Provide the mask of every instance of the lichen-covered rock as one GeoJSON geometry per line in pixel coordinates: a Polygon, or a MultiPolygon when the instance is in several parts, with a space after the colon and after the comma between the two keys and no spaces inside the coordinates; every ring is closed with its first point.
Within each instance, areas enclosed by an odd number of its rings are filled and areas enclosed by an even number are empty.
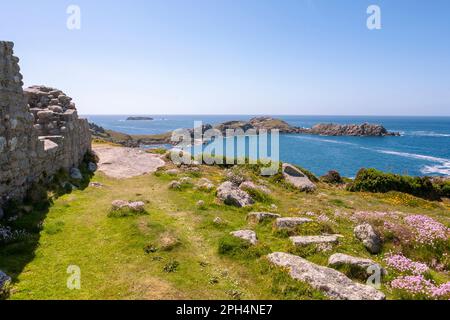
{"type": "Polygon", "coordinates": [[[316,189],[316,185],[312,182],[310,180],[303,172],[294,166],[290,164],[286,163],[283,163],[282,168],[282,172],[283,176],[286,181],[302,191],[310,192],[315,190],[316,189]]]}
{"type": "Polygon", "coordinates": [[[178,181],[171,181],[169,184],[169,188],[172,189],[181,189],[181,183],[178,181]]]}
{"type": "Polygon", "coordinates": [[[257,223],[261,223],[261,222],[278,218],[280,218],[280,216],[281,215],[272,213],[266,212],[252,212],[247,215],[247,220],[251,222],[257,223]]]}
{"type": "Polygon", "coordinates": [[[243,181],[245,182],[241,183],[239,187],[240,189],[245,191],[250,190],[254,190],[259,191],[267,195],[271,193],[271,192],[267,187],[259,185],[257,185],[254,183],[250,181],[243,181]]]}
{"type": "Polygon", "coordinates": [[[247,241],[253,245],[256,245],[258,241],[257,238],[256,234],[254,231],[250,230],[238,230],[240,231],[231,232],[230,234],[233,236],[244,240],[247,241]]]}
{"type": "Polygon", "coordinates": [[[354,232],[354,234],[357,239],[361,241],[368,251],[373,254],[378,254],[381,250],[382,246],[382,242],[380,237],[376,234],[373,228],[370,224],[366,223],[364,223],[355,227],[354,232]]]}
{"type": "Polygon", "coordinates": [[[113,211],[117,211],[125,208],[128,209],[133,212],[140,213],[144,212],[145,210],[145,203],[141,201],[132,202],[128,201],[120,200],[116,200],[112,202],[112,209],[113,211]]]}
{"type": "Polygon", "coordinates": [[[209,179],[205,178],[201,178],[197,184],[197,187],[202,190],[209,191],[213,190],[215,187],[215,186],[209,179]]]}
{"type": "Polygon", "coordinates": [[[307,223],[314,221],[308,218],[294,217],[287,217],[285,218],[277,218],[275,224],[276,228],[279,229],[291,229],[296,227],[299,225],[307,223]]]}
{"type": "Polygon", "coordinates": [[[354,282],[342,273],[333,269],[317,265],[302,258],[295,255],[279,252],[268,255],[268,260],[275,265],[289,270],[289,273],[292,278],[306,283],[312,287],[321,291],[330,298],[334,300],[384,300],[386,295],[370,286],[354,282]]]}
{"type": "Polygon", "coordinates": [[[355,269],[368,276],[372,274],[374,270],[378,269],[383,276],[387,272],[377,263],[370,259],[355,257],[349,255],[337,253],[330,256],[328,261],[328,265],[334,268],[338,268],[342,266],[347,266],[353,269],[355,269]]]}
{"type": "Polygon", "coordinates": [[[228,181],[223,183],[218,187],[217,191],[217,195],[220,200],[224,201],[225,204],[240,207],[245,207],[253,204],[254,202],[248,193],[236,187],[232,182],[228,181]]]}
{"type": "Polygon", "coordinates": [[[180,172],[180,170],[176,169],[170,169],[166,171],[166,174],[176,176],[174,175],[178,175],[180,172]]]}
{"type": "Polygon", "coordinates": [[[320,235],[316,236],[298,236],[290,237],[290,239],[295,246],[319,245],[322,244],[337,244],[339,241],[340,235],[320,235]]]}

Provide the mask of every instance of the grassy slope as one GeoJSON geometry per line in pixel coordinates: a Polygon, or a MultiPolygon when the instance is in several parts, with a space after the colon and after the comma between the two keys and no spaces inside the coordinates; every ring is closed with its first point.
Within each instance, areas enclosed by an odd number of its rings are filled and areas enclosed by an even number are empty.
{"type": "MultiPolygon", "coordinates": [[[[270,267],[263,258],[255,258],[245,255],[230,257],[217,254],[219,240],[232,231],[245,228],[255,229],[261,242],[261,250],[277,251],[290,249],[289,240],[282,235],[273,232],[271,224],[255,226],[246,224],[246,214],[250,211],[269,211],[270,203],[258,203],[253,208],[239,209],[225,206],[217,201],[213,193],[200,192],[188,187],[180,191],[169,190],[167,185],[174,178],[164,174],[143,176],[125,180],[113,180],[98,172],[92,180],[105,184],[104,188],[90,187],[82,191],[75,191],[56,200],[46,216],[34,256],[30,257],[18,243],[0,248],[0,268],[16,278],[11,299],[174,299],[178,298],[197,299],[224,299],[233,298],[256,299],[290,299],[323,298],[320,294],[300,283],[290,280],[286,274],[270,267]],[[147,215],[118,218],[107,217],[111,202],[116,199],[147,201],[147,215]],[[179,239],[180,245],[171,250],[146,254],[143,248],[147,245],[159,246],[161,235],[168,235],[179,239]],[[81,269],[81,290],[70,291],[66,287],[67,275],[66,270],[69,265],[78,265],[81,269]],[[167,273],[163,271],[164,265],[173,260],[179,261],[177,272],[167,273]],[[217,215],[226,221],[227,225],[217,226],[211,222],[217,215]],[[204,200],[207,207],[200,209],[196,206],[197,200],[204,200]],[[28,260],[23,270],[18,266],[28,260]]],[[[274,202],[278,207],[278,213],[289,216],[310,211],[331,215],[337,209],[344,211],[365,210],[398,211],[427,214],[440,220],[448,225],[449,203],[438,203],[392,194],[383,195],[348,192],[334,188],[322,186],[315,194],[306,194],[272,185],[274,202]]],[[[370,257],[362,245],[352,237],[353,226],[349,221],[337,220],[338,224],[333,230],[345,236],[342,242],[334,251],[370,257]]],[[[40,220],[41,213],[35,212],[17,224],[30,229],[40,220]]],[[[222,173],[218,168],[203,168],[203,175],[218,183],[222,178],[222,173]]],[[[326,265],[327,258],[334,252],[310,254],[307,259],[326,265]]]]}

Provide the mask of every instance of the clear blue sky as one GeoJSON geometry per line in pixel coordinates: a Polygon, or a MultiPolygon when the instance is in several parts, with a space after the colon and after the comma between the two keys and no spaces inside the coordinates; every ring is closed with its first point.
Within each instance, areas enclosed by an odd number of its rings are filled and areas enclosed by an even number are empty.
{"type": "Polygon", "coordinates": [[[42,0],[38,1],[17,0],[1,2],[0,39],[15,41],[15,52],[20,58],[25,85],[44,84],[60,88],[75,99],[80,113],[87,114],[273,114],[392,115],[450,115],[450,0],[276,0],[144,0],[140,1],[86,0],[42,0]],[[382,29],[369,31],[366,27],[366,9],[371,4],[380,5],[382,15],[382,29]],[[81,7],[81,31],[71,31],[66,28],[66,9],[72,3],[81,7]]]}

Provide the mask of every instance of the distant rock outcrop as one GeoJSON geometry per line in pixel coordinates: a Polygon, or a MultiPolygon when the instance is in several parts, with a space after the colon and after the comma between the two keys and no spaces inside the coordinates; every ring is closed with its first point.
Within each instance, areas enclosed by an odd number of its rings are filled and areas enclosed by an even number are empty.
{"type": "Polygon", "coordinates": [[[330,123],[328,124],[318,124],[314,126],[310,129],[305,129],[304,132],[305,133],[320,135],[333,136],[399,136],[399,133],[389,132],[382,126],[377,124],[372,124],[366,123],[358,125],[354,124],[348,125],[343,125],[330,123]]]}
{"type": "Polygon", "coordinates": [[[400,133],[393,132],[389,132],[380,124],[368,124],[370,123],[345,125],[329,123],[330,124],[318,124],[310,128],[304,128],[292,126],[283,120],[270,117],[256,117],[246,121],[231,121],[222,123],[213,127],[225,134],[227,129],[235,130],[240,129],[246,131],[253,128],[257,133],[261,130],[279,130],[280,133],[287,134],[291,133],[320,135],[333,136],[398,136],[400,133]]]}
{"type": "Polygon", "coordinates": [[[149,121],[154,120],[153,118],[144,116],[132,116],[125,119],[128,121],[149,121]]]}

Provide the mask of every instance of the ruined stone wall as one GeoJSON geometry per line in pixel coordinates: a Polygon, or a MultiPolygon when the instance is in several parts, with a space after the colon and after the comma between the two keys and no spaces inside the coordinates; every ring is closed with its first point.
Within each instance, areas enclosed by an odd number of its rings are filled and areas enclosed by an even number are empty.
{"type": "Polygon", "coordinates": [[[62,91],[42,86],[36,86],[23,90],[23,84],[17,57],[13,56],[13,43],[0,41],[0,205],[10,199],[21,199],[32,184],[52,175],[62,168],[67,170],[80,164],[85,154],[91,147],[91,139],[88,122],[84,119],[79,119],[74,105],[71,98],[66,96],[62,91]]]}

